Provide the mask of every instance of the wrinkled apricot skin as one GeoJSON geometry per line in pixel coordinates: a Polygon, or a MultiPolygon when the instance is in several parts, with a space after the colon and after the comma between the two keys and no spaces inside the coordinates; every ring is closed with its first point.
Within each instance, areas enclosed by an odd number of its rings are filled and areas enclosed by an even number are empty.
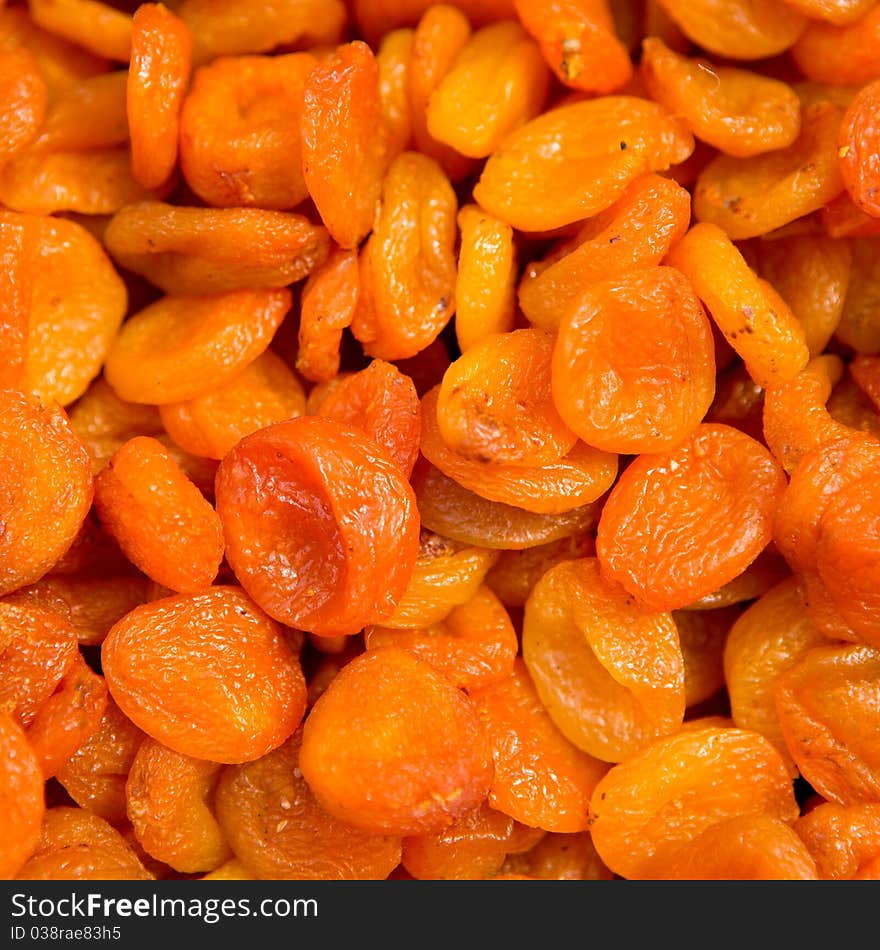
{"type": "Polygon", "coordinates": [[[312,709],[304,725],[300,764],[303,776],[320,804],[334,817],[366,832],[391,835],[436,833],[485,800],[494,773],[490,748],[472,702],[426,662],[402,650],[386,649],[363,655],[342,668],[312,709]],[[390,721],[387,715],[388,704],[393,702],[398,714],[390,721]]]}
{"type": "Polygon", "coordinates": [[[413,491],[396,465],[374,441],[332,420],[306,417],[270,426],[244,439],[222,460],[216,479],[217,509],[223,526],[227,558],[240,583],[271,616],[291,626],[325,635],[351,634],[392,614],[412,574],[418,551],[418,522],[413,491]],[[362,531],[364,524],[372,525],[369,534],[362,531]]]}
{"type": "Polygon", "coordinates": [[[215,799],[217,819],[238,859],[264,879],[334,880],[385,879],[400,862],[401,844],[399,837],[374,835],[360,831],[331,817],[319,805],[298,768],[303,730],[299,730],[283,746],[254,762],[228,768],[221,775],[215,799]]]}
{"type": "Polygon", "coordinates": [[[32,853],[37,843],[45,809],[44,798],[43,775],[36,757],[29,745],[21,728],[3,712],[0,716],[0,750],[2,754],[2,781],[0,785],[0,812],[4,844],[0,856],[0,878],[8,880],[16,876],[32,853]]]}
{"type": "Polygon", "coordinates": [[[0,122],[0,162],[9,159],[29,144],[38,134],[46,112],[48,91],[36,61],[32,54],[23,48],[0,51],[0,99],[3,103],[0,122]]]}
{"type": "Polygon", "coordinates": [[[381,190],[386,161],[384,119],[379,91],[379,73],[375,58],[366,43],[356,41],[340,48],[331,62],[316,65],[306,79],[302,121],[303,172],[308,190],[334,240],[343,248],[356,247],[372,227],[381,190]]]}
{"type": "Polygon", "coordinates": [[[758,733],[731,728],[712,727],[688,729],[656,742],[641,753],[614,767],[598,784],[591,797],[589,827],[599,856],[616,873],[631,880],[655,877],[654,869],[673,857],[676,849],[724,820],[741,816],[764,816],[789,822],[798,816],[798,808],[784,762],[772,746],[758,733]],[[707,796],[701,809],[680,808],[680,803],[711,787],[725,790],[720,794],[707,796]]]}
{"type": "Polygon", "coordinates": [[[847,880],[860,878],[869,867],[876,867],[877,856],[880,852],[880,804],[873,802],[865,804],[844,806],[831,802],[825,802],[802,815],[793,824],[794,829],[804,842],[817,864],[820,880],[847,880]]]}
{"type": "Polygon", "coordinates": [[[880,79],[861,89],[846,111],[839,133],[839,152],[841,173],[848,193],[857,206],[873,217],[880,217],[880,134],[880,123],[877,118],[880,111],[880,79]]]}
{"type": "Polygon", "coordinates": [[[305,685],[298,659],[292,654],[278,626],[237,587],[216,586],[200,593],[164,598],[134,609],[113,627],[102,645],[102,662],[111,695],[125,714],[146,734],[179,753],[216,762],[240,762],[255,759],[281,744],[297,727],[305,710],[305,685]],[[197,668],[191,663],[194,650],[203,658],[197,668]],[[231,677],[239,684],[234,694],[227,689],[231,677]]]}
{"type": "Polygon", "coordinates": [[[702,420],[713,400],[715,381],[714,346],[709,322],[687,277],[670,267],[656,267],[594,284],[583,293],[562,319],[553,352],[552,377],[553,401],[568,426],[587,444],[611,453],[632,454],[663,451],[682,441],[702,420]]]}
{"type": "Polygon", "coordinates": [[[524,313],[533,325],[547,329],[556,329],[569,308],[588,284],[659,264],[672,245],[686,233],[690,219],[690,194],[671,179],[649,173],[638,178],[609,209],[586,223],[576,239],[576,246],[526,267],[519,284],[518,301],[524,313]]]}
{"type": "Polygon", "coordinates": [[[136,181],[146,188],[158,188],[172,175],[177,159],[180,110],[190,72],[192,39],[187,26],[161,3],[141,5],[135,12],[132,21],[131,56],[127,89],[127,115],[131,134],[132,172],[136,181]]]}
{"type": "Polygon", "coordinates": [[[0,467],[0,520],[5,525],[0,544],[0,595],[38,581],[70,547],[91,506],[93,491],[91,463],[84,445],[72,429],[65,411],[53,404],[43,406],[16,390],[0,390],[0,467]]]}
{"type": "Polygon", "coordinates": [[[217,575],[223,554],[222,528],[216,513],[197,488],[184,474],[164,447],[153,438],[142,436],[126,442],[112,457],[95,482],[95,507],[103,525],[117,541],[129,560],[155,581],[173,591],[194,592],[211,584],[217,575]]]}
{"type": "Polygon", "coordinates": [[[680,609],[737,576],[757,557],[771,539],[773,518],[786,484],[785,473],[761,444],[730,426],[704,423],[682,444],[667,454],[639,456],[620,477],[604,506],[598,526],[597,551],[604,575],[619,583],[643,604],[658,610],[680,609]]]}
{"type": "Polygon", "coordinates": [[[595,557],[560,564],[542,577],[527,600],[523,625],[522,655],[541,700],[554,723],[574,745],[600,760],[613,762],[627,759],[657,737],[674,731],[682,722],[685,710],[684,665],[675,621],[669,613],[643,611],[634,605],[623,589],[604,580],[595,557]]]}
{"type": "Polygon", "coordinates": [[[512,674],[495,684],[473,691],[471,695],[492,747],[494,760],[494,775],[488,800],[492,807],[527,825],[554,832],[572,833],[585,830],[589,796],[607,769],[607,765],[575,747],[557,728],[542,705],[523,660],[519,658],[515,662],[512,674]]]}
{"type": "Polygon", "coordinates": [[[381,202],[371,234],[360,254],[360,298],[352,322],[352,330],[368,355],[388,360],[397,360],[414,356],[433,342],[451,318],[455,307],[456,264],[454,254],[457,199],[448,180],[439,165],[427,156],[413,152],[404,152],[393,161],[382,185],[381,202]]]}
{"type": "Polygon", "coordinates": [[[528,122],[508,136],[488,160],[473,193],[476,200],[487,212],[523,231],[541,231],[560,227],[599,213],[614,203],[638,175],[651,171],[662,171],[685,160],[694,149],[693,137],[683,124],[658,104],[631,96],[610,96],[560,106],[528,122]]]}

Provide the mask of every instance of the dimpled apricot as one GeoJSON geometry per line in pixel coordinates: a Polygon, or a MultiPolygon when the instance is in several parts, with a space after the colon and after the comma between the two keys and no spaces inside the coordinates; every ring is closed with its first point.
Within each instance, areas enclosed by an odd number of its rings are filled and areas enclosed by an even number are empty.
{"type": "Polygon", "coordinates": [[[623,473],[606,502],[598,525],[597,552],[605,575],[617,581],[643,604],[658,610],[678,609],[709,593],[741,573],[769,543],[772,531],[772,520],[786,485],[785,473],[761,444],[730,426],[704,423],[683,443],[669,453],[639,456],[623,473]]]}
{"type": "Polygon", "coordinates": [[[0,540],[0,595],[35,582],[44,575],[71,546],[91,506],[93,489],[90,459],[84,445],[74,432],[64,411],[55,404],[42,405],[17,390],[1,390],[0,395],[0,520],[4,528],[0,540]]]}
{"type": "Polygon", "coordinates": [[[425,155],[408,151],[400,154],[392,163],[382,185],[382,197],[371,234],[360,255],[360,296],[351,329],[368,355],[389,360],[397,360],[414,356],[434,341],[452,316],[455,305],[456,262],[455,257],[457,198],[445,174],[437,163],[425,155]]]}
{"type": "Polygon", "coordinates": [[[748,608],[732,626],[724,650],[724,671],[733,720],[738,727],[759,732],[773,744],[792,768],[793,763],[784,740],[774,700],[774,691],[778,678],[811,648],[827,642],[808,617],[799,584],[795,578],[789,578],[765,594],[748,608]]]}
{"type": "Polygon", "coordinates": [[[190,873],[214,869],[232,855],[212,810],[213,795],[223,766],[213,762],[200,760],[178,753],[149,738],[140,745],[131,767],[126,784],[127,814],[139,843],[148,854],[181,872],[190,873]]]}
{"type": "Polygon", "coordinates": [[[804,17],[780,0],[661,0],[662,7],[688,38],[712,53],[728,58],[750,60],[773,56],[791,47],[803,32],[807,22],[804,17]]]}
{"type": "Polygon", "coordinates": [[[317,802],[299,768],[302,730],[298,730],[284,745],[256,761],[224,769],[215,798],[217,819],[238,859],[259,877],[271,880],[356,880],[385,879],[400,862],[401,843],[399,838],[363,832],[329,815],[317,802]]]}
{"type": "Polygon", "coordinates": [[[666,860],[654,866],[654,875],[663,880],[818,880],[815,862],[801,839],[786,821],[766,815],[747,815],[730,818],[710,827],[682,847],[666,860]]]}
{"type": "Polygon", "coordinates": [[[159,404],[176,402],[204,395],[233,378],[266,349],[290,306],[291,296],[288,289],[243,291],[199,297],[164,297],[128,319],[111,347],[105,366],[105,378],[122,399],[134,402],[159,404]]]}
{"type": "Polygon", "coordinates": [[[333,816],[363,830],[381,834],[426,834],[440,831],[486,798],[494,771],[490,748],[472,702],[429,664],[402,650],[388,649],[362,655],[343,667],[313,707],[304,726],[299,768],[319,803],[333,816]]]}
{"type": "Polygon", "coordinates": [[[0,827],[2,831],[3,847],[0,851],[0,879],[11,880],[19,871],[36,847],[45,810],[43,777],[39,764],[20,727],[3,711],[0,715],[0,770],[0,827]]]}
{"type": "Polygon", "coordinates": [[[792,144],[800,131],[801,111],[797,96],[788,84],[749,71],[716,66],[706,60],[686,58],[667,48],[660,39],[648,37],[643,44],[642,71],[650,96],[687,121],[695,136],[729,155],[744,157],[784,148],[792,144]]]}
{"type": "Polygon", "coordinates": [[[687,276],[726,340],[742,358],[750,374],[758,385],[766,388],[794,378],[807,364],[809,356],[803,329],[787,305],[768,291],[727,234],[715,224],[700,223],[693,226],[667,256],[666,263],[680,270],[687,276]]]}
{"type": "Polygon", "coordinates": [[[392,614],[410,579],[418,552],[418,519],[413,491],[397,466],[374,441],[332,420],[306,417],[272,425],[243,439],[221,462],[216,481],[217,509],[223,524],[228,560],[239,581],[265,611],[285,624],[327,636],[357,633],[366,623],[377,622],[392,614]]]}
{"type": "Polygon", "coordinates": [[[710,323],[687,277],[671,267],[655,267],[599,282],[584,291],[561,321],[553,352],[552,375],[553,399],[564,421],[585,443],[605,451],[628,454],[664,451],[685,439],[703,419],[713,400],[715,385],[715,356],[710,323]]]}
{"type": "Polygon", "coordinates": [[[144,738],[144,733],[125,716],[113,700],[109,699],[100,726],[62,767],[56,777],[67,793],[81,807],[98,815],[113,825],[121,825],[127,820],[125,786],[132,763],[144,738]]]}
{"type": "Polygon", "coordinates": [[[522,659],[516,659],[512,674],[500,681],[470,693],[491,742],[495,765],[489,800],[490,806],[527,825],[555,832],[578,832],[586,829],[589,798],[597,783],[607,770],[607,765],[577,748],[560,732],[544,708],[522,659]]]}
{"type": "Polygon", "coordinates": [[[437,395],[436,414],[440,436],[450,449],[466,459],[486,463],[538,467],[558,461],[572,450],[578,438],[561,419],[551,395],[551,362],[554,350],[554,337],[546,330],[522,329],[488,336],[454,361],[445,373],[437,395]]]}
{"type": "Polygon", "coordinates": [[[464,47],[429,99],[427,114],[427,129],[433,138],[453,147],[461,154],[476,158],[488,156],[507,134],[540,112],[548,93],[549,73],[538,47],[517,22],[501,21],[476,32],[464,47]]]}
{"type": "Polygon", "coordinates": [[[462,543],[494,549],[522,550],[592,530],[597,522],[601,506],[598,502],[580,506],[558,514],[540,514],[499,502],[490,501],[465,488],[423,459],[414,468],[413,483],[422,523],[426,527],[462,543]]]}
{"type": "Polygon", "coordinates": [[[547,712],[564,735],[579,748],[602,761],[619,761],[630,757],[659,736],[673,732],[682,722],[685,710],[684,665],[675,621],[669,613],[643,611],[636,606],[622,588],[603,579],[595,557],[563,563],[549,570],[536,585],[526,602],[523,626],[523,658],[547,712]]]}
{"type": "Polygon", "coordinates": [[[739,158],[723,155],[714,158],[701,172],[694,189],[694,216],[699,221],[714,223],[724,229],[731,239],[740,240],[764,234],[817,210],[840,194],[844,186],[839,167],[837,138],[842,115],[840,108],[828,102],[821,102],[804,108],[800,136],[787,148],[748,158],[739,158]]]}
{"type": "Polygon", "coordinates": [[[144,866],[121,833],[97,815],[83,809],[64,806],[57,806],[46,810],[35,851],[17,876],[21,880],[152,880],[153,876],[144,866]]]}
{"type": "Polygon", "coordinates": [[[603,211],[615,202],[635,178],[648,171],[662,171],[685,160],[694,149],[693,137],[683,124],[658,104],[632,96],[610,96],[561,105],[537,117],[510,134],[488,160],[473,193],[476,201],[486,210],[516,228],[527,231],[541,231],[563,226],[603,211]]]}
{"type": "Polygon", "coordinates": [[[539,466],[481,462],[465,457],[449,447],[441,436],[437,419],[437,406],[440,387],[435,387],[422,398],[422,454],[434,465],[462,486],[492,501],[500,502],[540,514],[558,514],[596,501],[610,486],[617,472],[617,456],[577,442],[568,454],[547,464],[539,466]]]}
{"type": "Polygon", "coordinates": [[[421,426],[421,412],[418,396],[412,380],[390,363],[376,358],[363,370],[345,377],[322,402],[315,414],[361,431],[376,442],[395,461],[406,476],[410,475],[418,455],[421,426]]]}
{"type": "Polygon", "coordinates": [[[677,849],[720,822],[740,816],[762,815],[788,822],[797,817],[798,809],[786,767],[776,750],[760,734],[733,728],[691,728],[661,739],[637,755],[614,767],[597,786],[590,802],[590,830],[599,855],[612,870],[627,879],[648,879],[677,849]],[[694,800],[702,802],[700,808],[689,807],[694,800]]]}
{"type": "Polygon", "coordinates": [[[66,407],[82,395],[100,371],[127,310],[128,296],[125,286],[99,242],[80,225],[72,221],[5,212],[2,217],[20,221],[32,243],[34,275],[30,290],[29,333],[23,387],[45,402],[53,400],[66,407]]]}
{"type": "Polygon", "coordinates": [[[639,177],[611,207],[586,223],[575,239],[575,246],[526,267],[518,288],[519,304],[531,324],[548,329],[556,329],[568,309],[590,283],[626,275],[630,270],[658,265],[669,249],[687,230],[690,220],[690,194],[672,180],[656,174],[648,174],[639,177]]]}
{"type": "Polygon", "coordinates": [[[880,652],[866,645],[816,646],[802,655],[797,663],[779,677],[775,692],[776,706],[787,747],[804,778],[825,798],[846,805],[876,801],[880,792],[880,743],[872,710],[876,709],[880,692],[880,652]]]}
{"type": "Polygon", "coordinates": [[[133,271],[170,294],[212,294],[230,290],[281,287],[303,279],[326,258],[328,243],[327,233],[298,214],[253,208],[218,209],[174,206],[160,202],[140,201],[119,210],[108,224],[104,237],[108,253],[122,266],[133,271]]]}
{"type": "Polygon", "coordinates": [[[369,47],[360,40],[339,47],[332,60],[315,65],[306,79],[303,96],[302,131],[302,168],[308,191],[332,237],[343,248],[355,248],[372,228],[387,163],[384,120],[379,88],[379,72],[375,57],[369,47]]]}
{"type": "Polygon", "coordinates": [[[405,649],[429,663],[462,689],[472,690],[501,680],[510,674],[518,649],[517,635],[506,609],[492,592],[484,585],[467,602],[456,607],[441,621],[430,625],[424,621],[418,624],[417,629],[398,629],[374,626],[365,630],[365,645],[368,651],[395,648],[405,649]]]}
{"type": "Polygon", "coordinates": [[[106,468],[97,476],[95,484],[95,506],[102,523],[130,560],[153,580],[174,591],[194,592],[211,584],[217,574],[223,555],[222,529],[217,514],[198,489],[185,475],[162,444],[150,437],[142,436],[126,442],[111,458],[106,468]]]}
{"type": "Polygon", "coordinates": [[[113,698],[125,714],[148,735],[180,753],[216,762],[240,762],[255,759],[281,744],[297,728],[305,708],[305,684],[299,664],[277,626],[237,587],[217,586],[197,594],[169,597],[135,608],[113,627],[102,645],[102,663],[113,698]],[[230,691],[229,683],[236,682],[236,691],[230,691]]]}
{"type": "Polygon", "coordinates": [[[185,180],[197,195],[214,207],[252,206],[281,210],[297,206],[308,194],[301,166],[302,142],[299,125],[306,79],[317,60],[308,53],[295,53],[272,57],[262,56],[222,57],[197,70],[180,115],[180,164],[185,180]]]}
{"type": "Polygon", "coordinates": [[[562,83],[574,89],[602,94],[610,92],[625,84],[632,74],[632,68],[627,49],[616,34],[612,5],[603,0],[513,0],[516,12],[525,27],[539,42],[546,61],[562,83]]]}
{"type": "Polygon", "coordinates": [[[305,394],[301,383],[283,360],[272,351],[266,350],[227,383],[193,399],[160,405],[160,416],[166,431],[180,447],[196,456],[221,459],[244,437],[271,424],[300,416],[305,412],[305,394]]]}
{"type": "Polygon", "coordinates": [[[876,80],[859,91],[845,113],[839,136],[841,173],[848,192],[857,206],[873,217],[880,217],[880,124],[877,117],[880,110],[880,80],[876,80]]]}

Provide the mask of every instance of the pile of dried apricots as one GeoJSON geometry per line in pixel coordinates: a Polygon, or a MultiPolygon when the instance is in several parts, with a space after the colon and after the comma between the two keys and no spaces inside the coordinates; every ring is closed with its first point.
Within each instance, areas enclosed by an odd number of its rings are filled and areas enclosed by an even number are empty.
{"type": "Polygon", "coordinates": [[[858,0],[183,0],[143,4],[69,0],[0,3],[0,876],[9,879],[880,879],[880,1],[858,0]]]}

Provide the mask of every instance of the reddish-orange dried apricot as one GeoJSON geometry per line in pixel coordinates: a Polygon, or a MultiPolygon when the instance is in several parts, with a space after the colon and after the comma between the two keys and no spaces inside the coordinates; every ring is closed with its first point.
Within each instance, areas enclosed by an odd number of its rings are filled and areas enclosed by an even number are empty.
{"type": "Polygon", "coordinates": [[[180,447],[196,456],[221,459],[244,437],[271,424],[300,416],[305,412],[305,394],[301,383],[283,360],[270,350],[266,350],[232,379],[209,392],[186,401],[164,404],[159,407],[161,420],[167,432],[180,447]]]}
{"type": "Polygon", "coordinates": [[[144,738],[144,734],[122,712],[111,697],[108,701],[100,726],[62,767],[56,777],[66,791],[77,804],[116,826],[124,824],[127,819],[125,785],[134,758],[144,738]]]}
{"type": "Polygon", "coordinates": [[[438,832],[485,800],[493,775],[492,755],[474,706],[464,694],[426,662],[401,649],[386,649],[364,654],[343,667],[313,707],[304,726],[300,765],[303,775],[320,804],[335,817],[358,828],[380,834],[424,834],[438,832]],[[388,709],[394,707],[395,715],[389,719],[388,709]]]}
{"type": "Polygon", "coordinates": [[[630,757],[659,736],[673,732],[682,722],[685,710],[684,668],[676,623],[670,614],[640,610],[622,588],[603,579],[595,557],[563,563],[551,569],[536,585],[525,605],[522,653],[534,685],[550,717],[563,734],[580,749],[603,761],[620,761],[630,757]]]}
{"type": "Polygon", "coordinates": [[[703,419],[713,400],[715,380],[714,345],[709,321],[687,277],[671,267],[655,267],[596,283],[582,293],[563,317],[553,352],[552,377],[553,400],[564,421],[585,443],[605,451],[627,454],[664,451],[685,439],[703,419]]]}
{"type": "Polygon", "coordinates": [[[541,231],[568,225],[609,208],[638,175],[651,171],[662,171],[686,159],[694,149],[693,137],[682,122],[656,103],[632,96],[608,96],[559,106],[535,118],[509,135],[489,158],[473,193],[482,208],[523,231],[541,231]]]}
{"type": "MultiPolygon", "coordinates": [[[[132,18],[131,54],[127,92],[127,113],[131,139],[132,172],[135,180],[147,188],[157,188],[168,180],[176,165],[182,101],[189,81],[192,39],[186,24],[159,2],[139,5],[132,18]]],[[[225,117],[227,122],[231,113],[227,111],[225,117]]]]}
{"type": "Polygon", "coordinates": [[[152,579],[173,591],[193,592],[210,585],[216,576],[223,556],[222,528],[217,514],[198,489],[185,475],[161,443],[148,436],[139,436],[125,443],[112,457],[95,482],[95,506],[102,523],[131,561],[152,579]]]}
{"type": "Polygon", "coordinates": [[[333,420],[306,417],[270,426],[243,439],[221,462],[216,483],[217,508],[223,525],[227,558],[240,583],[270,615],[291,626],[325,635],[351,634],[392,614],[410,579],[418,552],[418,520],[413,492],[399,469],[376,443],[333,420]]]}
{"type": "Polygon", "coordinates": [[[387,163],[384,118],[379,90],[379,71],[374,55],[366,43],[355,41],[339,48],[331,61],[316,64],[306,79],[303,96],[302,131],[302,168],[308,191],[332,237],[343,248],[355,248],[372,228],[387,163]]]}
{"type": "Polygon", "coordinates": [[[86,448],[71,427],[67,416],[57,404],[42,405],[18,390],[0,390],[0,482],[4,487],[0,500],[0,522],[4,527],[0,541],[0,595],[35,582],[47,572],[71,546],[91,506],[93,491],[91,464],[86,448]]]}
{"type": "Polygon", "coordinates": [[[378,444],[408,478],[418,455],[421,429],[421,411],[417,393],[411,379],[390,363],[376,358],[363,370],[346,377],[326,396],[315,415],[333,420],[362,432],[378,444]]]}
{"type": "Polygon", "coordinates": [[[505,608],[490,589],[483,586],[466,602],[453,608],[442,620],[433,624],[426,620],[418,624],[416,629],[404,629],[378,626],[368,627],[365,632],[365,644],[368,651],[390,648],[404,649],[429,663],[462,689],[473,690],[503,679],[510,674],[519,645],[515,631],[505,608]]]}
{"type": "Polygon", "coordinates": [[[339,372],[342,331],[351,324],[359,298],[360,286],[358,255],[355,250],[345,250],[333,245],[325,262],[309,276],[302,290],[296,368],[304,377],[315,382],[329,381],[339,372]]]}
{"type": "Polygon", "coordinates": [[[205,395],[236,376],[265,350],[290,307],[291,295],[288,289],[237,291],[198,297],[165,297],[129,318],[114,341],[105,361],[105,378],[122,399],[133,402],[160,404],[177,402],[205,395]]]}
{"type": "Polygon", "coordinates": [[[544,260],[527,266],[519,285],[519,303],[530,322],[537,326],[554,330],[587,284],[626,275],[630,270],[658,265],[669,249],[686,232],[690,219],[690,194],[671,179],[649,173],[638,178],[611,207],[586,223],[576,237],[574,247],[565,246],[544,260]]]}
{"type": "Polygon", "coordinates": [[[45,809],[43,776],[39,764],[20,727],[6,713],[0,713],[0,759],[2,766],[0,785],[0,825],[2,829],[3,847],[0,851],[0,878],[7,880],[14,878],[36,848],[45,809]]]}
{"type": "Polygon", "coordinates": [[[213,762],[196,759],[176,752],[149,738],[142,742],[132,763],[126,784],[126,808],[137,840],[148,854],[181,872],[190,873],[214,869],[232,855],[212,810],[213,797],[222,766],[213,762]]]}
{"type": "Polygon", "coordinates": [[[588,802],[594,788],[607,769],[607,765],[578,749],[559,731],[543,707],[522,659],[516,659],[512,675],[499,682],[472,692],[471,696],[488,734],[493,751],[495,770],[489,797],[489,805],[527,825],[555,832],[574,832],[586,830],[588,802]]]}
{"type": "Polygon", "coordinates": [[[305,709],[305,684],[298,661],[277,626],[238,587],[216,586],[197,594],[169,597],[135,608],[113,627],[102,645],[102,662],[110,692],[122,711],[148,735],[182,754],[217,762],[240,762],[255,759],[284,742],[298,725],[305,709]],[[237,684],[234,692],[228,688],[233,680],[237,684]]]}
{"type": "Polygon", "coordinates": [[[545,59],[560,81],[573,89],[602,94],[612,92],[625,84],[632,76],[632,67],[627,49],[616,35],[611,6],[606,0],[552,0],[548,3],[543,0],[513,0],[516,12],[526,28],[539,42],[545,59]]]}
{"type": "Polygon", "coordinates": [[[707,594],[742,572],[770,542],[773,518],[786,484],[785,474],[763,446],[740,431],[717,423],[702,423],[684,443],[666,454],[640,456],[627,468],[611,492],[600,517],[596,548],[605,576],[617,581],[643,604],[658,610],[678,609],[707,594]]]}
{"type": "Polygon", "coordinates": [[[303,730],[299,730],[283,746],[255,761],[228,768],[222,773],[216,794],[217,819],[237,858],[260,877],[267,879],[331,880],[384,879],[400,861],[401,843],[399,838],[365,833],[333,818],[320,807],[298,767],[303,730]]]}
{"type": "Polygon", "coordinates": [[[859,805],[842,806],[831,802],[825,802],[799,817],[792,826],[804,842],[817,863],[820,879],[845,880],[859,878],[880,855],[880,803],[873,802],[859,805]]]}
{"type": "Polygon", "coordinates": [[[677,849],[724,820],[741,816],[765,816],[789,822],[799,815],[789,776],[782,759],[769,742],[757,733],[733,728],[705,727],[686,730],[659,740],[639,754],[614,767],[598,784],[591,797],[589,826],[597,851],[604,862],[616,873],[628,879],[648,879],[677,849]],[[699,809],[689,806],[693,801],[700,801],[699,809]]]}
{"type": "Polygon", "coordinates": [[[857,206],[873,217],[880,217],[880,124],[877,117],[880,112],[880,80],[876,80],[859,91],[846,111],[839,133],[839,156],[841,172],[847,191],[857,206]]]}

